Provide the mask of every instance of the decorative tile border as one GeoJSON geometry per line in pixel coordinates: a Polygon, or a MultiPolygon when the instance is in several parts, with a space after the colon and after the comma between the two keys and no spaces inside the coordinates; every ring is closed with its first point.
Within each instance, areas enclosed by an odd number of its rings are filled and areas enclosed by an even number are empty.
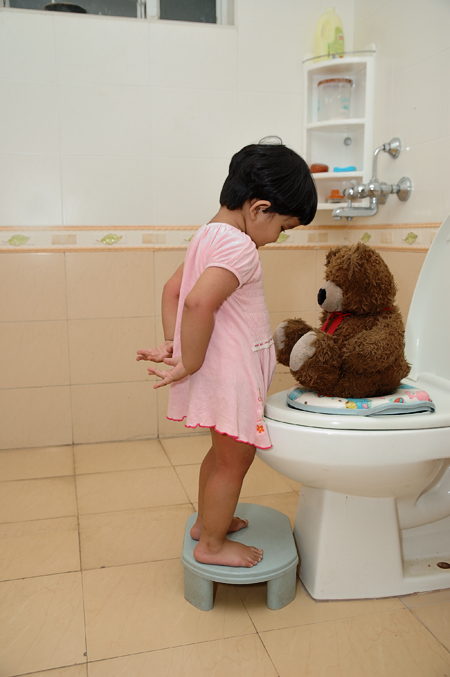
{"type": "Polygon", "coordinates": [[[372,246],[377,249],[385,251],[408,251],[427,252],[439,228],[440,223],[429,223],[427,224],[409,224],[377,225],[371,228],[364,228],[360,226],[353,226],[349,227],[349,238],[351,243],[361,241],[372,246]]]}
{"type": "Polygon", "coordinates": [[[108,226],[46,227],[0,227],[0,252],[25,252],[29,253],[85,251],[118,251],[168,249],[185,249],[199,226],[162,227],[134,226],[123,227],[108,226]]]}
{"type": "MultiPolygon", "coordinates": [[[[149,251],[186,249],[190,240],[199,226],[187,226],[52,226],[48,227],[30,226],[20,228],[11,226],[0,227],[0,253],[33,253],[119,251],[149,251]]],[[[342,227],[330,226],[307,226],[292,230],[283,235],[279,243],[266,245],[265,249],[329,249],[330,247],[362,241],[380,250],[407,251],[426,252],[439,228],[440,223],[422,223],[420,224],[394,224],[354,225],[342,227]]]]}

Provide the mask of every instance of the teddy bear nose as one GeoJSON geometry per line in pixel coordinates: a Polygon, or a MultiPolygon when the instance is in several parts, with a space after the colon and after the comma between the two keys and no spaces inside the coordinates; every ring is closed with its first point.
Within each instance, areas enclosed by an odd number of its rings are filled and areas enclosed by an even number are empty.
{"type": "Polygon", "coordinates": [[[326,290],[323,288],[321,288],[318,293],[318,304],[321,305],[323,304],[326,298],[326,290]]]}

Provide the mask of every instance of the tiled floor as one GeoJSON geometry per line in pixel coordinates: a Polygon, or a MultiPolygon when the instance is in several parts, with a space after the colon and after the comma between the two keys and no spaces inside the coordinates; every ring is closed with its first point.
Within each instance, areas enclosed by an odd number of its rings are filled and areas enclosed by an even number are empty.
{"type": "MultiPolygon", "coordinates": [[[[0,548],[0,677],[28,674],[52,677],[261,677],[450,677],[450,591],[372,601],[314,602],[299,584],[295,601],[278,612],[266,609],[266,584],[250,586],[218,586],[214,610],[202,613],[184,600],[180,558],[185,521],[195,508],[198,467],[210,441],[207,435],[180,438],[0,452],[0,548]]],[[[242,500],[275,507],[294,519],[299,487],[256,460],[243,484],[242,500]]]]}

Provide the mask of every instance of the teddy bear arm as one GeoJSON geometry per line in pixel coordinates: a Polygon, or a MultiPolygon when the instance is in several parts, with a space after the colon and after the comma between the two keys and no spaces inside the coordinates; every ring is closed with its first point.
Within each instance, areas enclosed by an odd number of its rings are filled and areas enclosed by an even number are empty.
{"type": "Polygon", "coordinates": [[[290,358],[292,349],[299,339],[312,329],[310,325],[309,325],[300,318],[296,318],[292,319],[289,319],[279,325],[276,329],[274,335],[274,339],[277,361],[285,366],[289,366],[290,358]]]}
{"type": "Polygon", "coordinates": [[[340,377],[342,360],[341,353],[338,343],[335,338],[317,329],[313,331],[315,335],[314,348],[314,352],[302,365],[299,369],[291,369],[291,373],[298,382],[309,389],[329,394],[334,394],[334,389],[340,377]]]}

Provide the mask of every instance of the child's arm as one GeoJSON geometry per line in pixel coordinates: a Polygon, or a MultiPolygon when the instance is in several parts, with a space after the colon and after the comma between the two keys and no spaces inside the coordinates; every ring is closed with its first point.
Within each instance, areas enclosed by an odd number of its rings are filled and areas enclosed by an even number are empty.
{"type": "Polygon", "coordinates": [[[182,264],[165,284],[162,296],[162,321],[165,341],[173,342],[174,338],[175,329],[178,305],[182,280],[184,264],[182,264]]]}
{"type": "Polygon", "coordinates": [[[202,366],[214,326],[214,313],[225,300],[237,289],[239,282],[235,275],[227,269],[218,267],[210,267],[203,272],[185,299],[181,327],[181,333],[182,361],[180,356],[163,359],[166,364],[173,366],[173,369],[167,371],[148,368],[149,373],[158,375],[163,380],[154,387],[159,387],[181,379],[196,372],[202,366]]]}
{"type": "Polygon", "coordinates": [[[164,359],[172,357],[173,351],[173,342],[178,304],[179,297],[183,272],[183,263],[165,284],[162,296],[162,321],[165,341],[156,348],[148,350],[141,350],[137,351],[137,361],[146,360],[156,362],[163,362],[164,359]]]}

